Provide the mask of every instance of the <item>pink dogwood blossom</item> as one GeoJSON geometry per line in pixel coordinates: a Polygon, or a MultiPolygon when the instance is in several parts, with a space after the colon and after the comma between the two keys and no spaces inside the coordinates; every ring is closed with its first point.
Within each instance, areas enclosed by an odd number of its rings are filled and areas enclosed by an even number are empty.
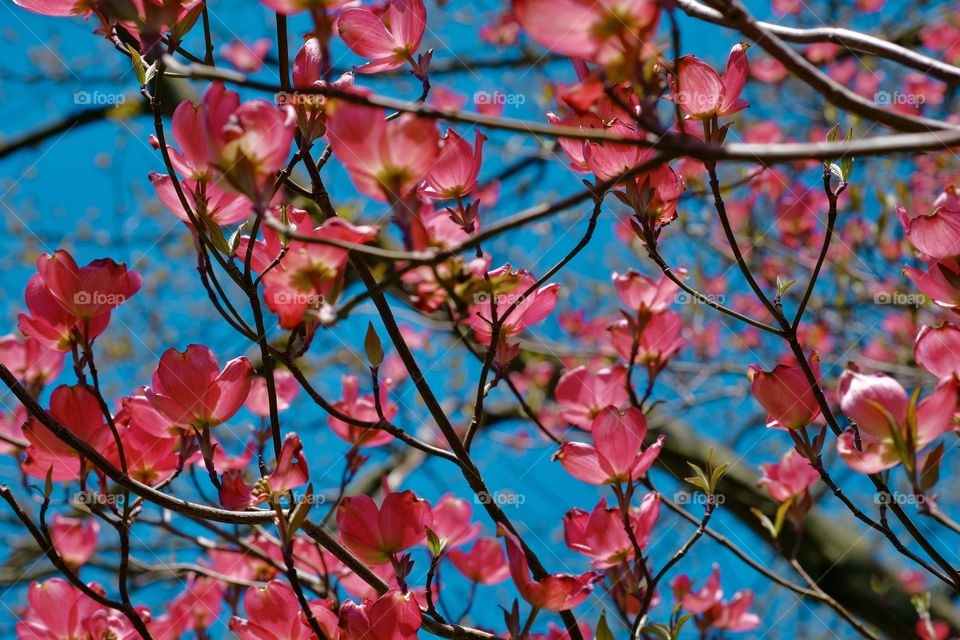
{"type": "Polygon", "coordinates": [[[631,406],[622,414],[613,407],[608,407],[599,413],[594,420],[591,429],[594,445],[577,442],[563,442],[555,457],[571,475],[584,482],[596,485],[629,483],[644,476],[659,454],[663,444],[664,436],[660,435],[653,444],[645,448],[643,444],[647,431],[647,422],[643,412],[631,406]]]}

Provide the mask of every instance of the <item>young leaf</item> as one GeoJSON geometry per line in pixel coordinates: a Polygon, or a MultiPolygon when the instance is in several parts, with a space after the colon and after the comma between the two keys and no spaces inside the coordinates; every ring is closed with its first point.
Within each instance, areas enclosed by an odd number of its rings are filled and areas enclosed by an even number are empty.
{"type": "Polygon", "coordinates": [[[366,354],[371,366],[377,367],[384,361],[384,352],[379,338],[372,324],[368,322],[368,327],[364,343],[366,354]]]}
{"type": "Polygon", "coordinates": [[[601,615],[594,633],[595,640],[614,640],[614,637],[610,629],[606,620],[605,609],[601,614],[601,615]]]}

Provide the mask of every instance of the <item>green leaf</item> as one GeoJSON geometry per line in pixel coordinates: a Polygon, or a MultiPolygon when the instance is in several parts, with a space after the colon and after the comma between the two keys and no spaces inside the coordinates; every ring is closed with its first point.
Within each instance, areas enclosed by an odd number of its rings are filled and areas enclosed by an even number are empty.
{"type": "Polygon", "coordinates": [[[779,533],[773,521],[771,521],[767,515],[757,508],[750,508],[751,512],[757,517],[763,527],[770,533],[772,538],[776,539],[778,537],[779,533]]]}
{"type": "Polygon", "coordinates": [[[652,634],[663,640],[673,640],[674,636],[670,629],[661,623],[644,626],[642,630],[644,634],[652,634]]]}
{"type": "Polygon", "coordinates": [[[778,537],[782,530],[783,524],[786,516],[793,503],[794,498],[792,496],[782,503],[780,505],[777,510],[774,523],[774,528],[778,537]]]}
{"type": "Polygon", "coordinates": [[[229,255],[231,252],[231,248],[223,234],[222,227],[211,221],[204,220],[204,225],[208,233],[208,236],[212,244],[225,255],[229,255]]]}
{"type": "Polygon", "coordinates": [[[139,85],[144,86],[147,82],[147,72],[142,58],[138,50],[130,44],[126,44],[126,47],[131,56],[131,60],[139,85]]]}
{"type": "Polygon", "coordinates": [[[292,537],[306,519],[313,505],[314,499],[314,493],[312,483],[309,484],[303,497],[295,506],[290,516],[288,524],[288,535],[292,537]]]}
{"type": "Polygon", "coordinates": [[[839,134],[840,126],[838,122],[827,132],[826,139],[829,142],[835,142],[839,134]]]}
{"type": "Polygon", "coordinates": [[[610,629],[606,620],[606,614],[604,609],[601,615],[595,630],[594,636],[595,640],[614,640],[614,637],[610,629]]]}
{"type": "Polygon", "coordinates": [[[43,496],[46,501],[51,497],[53,489],[53,480],[52,482],[53,467],[51,466],[48,470],[45,477],[44,491],[43,496]]]}
{"type": "Polygon", "coordinates": [[[384,352],[379,338],[371,322],[368,326],[364,343],[366,354],[371,366],[377,367],[384,361],[384,352]]]}
{"type": "Polygon", "coordinates": [[[245,221],[232,233],[228,241],[229,247],[229,255],[234,255],[238,249],[242,234],[246,229],[248,225],[248,221],[245,221]]]}
{"type": "Polygon", "coordinates": [[[426,533],[428,545],[428,549],[433,557],[438,557],[442,554],[447,542],[447,538],[441,538],[431,529],[427,526],[426,533]]]}
{"type": "Polygon", "coordinates": [[[936,484],[939,478],[940,468],[944,451],[944,444],[942,441],[938,446],[931,451],[925,458],[919,479],[919,488],[925,492],[933,488],[936,484]]]}
{"type": "Polygon", "coordinates": [[[778,295],[782,297],[796,282],[794,279],[783,281],[779,275],[777,277],[777,285],[778,295]]]}

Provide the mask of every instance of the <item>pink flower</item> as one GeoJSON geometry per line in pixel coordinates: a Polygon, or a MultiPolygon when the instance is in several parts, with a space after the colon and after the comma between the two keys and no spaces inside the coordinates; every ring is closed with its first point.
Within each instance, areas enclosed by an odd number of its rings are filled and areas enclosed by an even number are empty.
{"type": "Polygon", "coordinates": [[[379,509],[371,498],[365,495],[345,498],[337,512],[338,533],[341,541],[360,559],[371,564],[385,564],[390,561],[390,557],[423,542],[426,537],[426,527],[433,523],[429,503],[416,497],[412,491],[388,493],[379,509]]]}
{"type": "MultiPolygon", "coordinates": [[[[583,146],[583,157],[587,167],[600,180],[605,181],[615,179],[634,167],[648,160],[652,155],[652,151],[635,144],[616,142],[601,142],[584,141],[583,146]]],[[[608,126],[604,126],[604,131],[621,138],[640,140],[642,136],[635,130],[617,119],[608,126]]]]}
{"type": "MultiPolygon", "coordinates": [[[[178,449],[180,442],[179,431],[168,420],[155,411],[142,393],[121,400],[123,409],[115,417],[115,422],[126,425],[120,433],[129,472],[132,477],[145,484],[152,485],[168,479],[179,467],[180,453],[178,449]]],[[[119,453],[115,446],[111,446],[107,453],[108,457],[117,467],[121,467],[119,453]]]]}
{"type": "MultiPolygon", "coordinates": [[[[268,227],[263,229],[263,239],[254,243],[251,264],[254,271],[263,274],[264,298],[269,308],[280,316],[280,325],[285,328],[294,328],[303,323],[315,320],[324,304],[333,304],[342,286],[349,251],[340,247],[297,240],[288,240],[278,231],[268,227]],[[286,252],[281,263],[274,266],[274,262],[286,247],[286,252]]],[[[278,218],[285,216],[288,223],[304,236],[333,240],[349,244],[363,244],[375,239],[380,229],[372,226],[356,226],[340,218],[331,218],[316,228],[307,211],[289,207],[282,211],[274,210],[270,213],[278,218]]],[[[237,255],[245,256],[251,239],[246,235],[239,244],[237,255]]]]}
{"type": "Polygon", "coordinates": [[[651,371],[659,371],[683,347],[684,343],[681,333],[682,328],[680,314],[670,311],[652,315],[646,322],[622,319],[612,324],[609,328],[614,348],[623,359],[647,366],[651,371]]]}
{"type": "Polygon", "coordinates": [[[549,284],[527,293],[530,288],[536,284],[536,280],[532,274],[523,269],[513,271],[511,265],[507,264],[488,273],[496,292],[493,296],[486,294],[479,294],[475,297],[478,302],[470,307],[468,322],[480,343],[489,344],[492,338],[492,324],[495,304],[496,316],[499,321],[516,302],[515,307],[502,325],[499,335],[501,340],[518,335],[531,325],[541,322],[552,312],[558,301],[559,284],[549,284]]]}
{"type": "Polygon", "coordinates": [[[619,409],[628,404],[627,379],[627,370],[621,364],[613,367],[605,368],[592,374],[584,365],[568,371],[561,376],[555,388],[555,398],[561,409],[560,414],[562,418],[585,430],[591,430],[594,418],[609,405],[619,409]]]}
{"type": "Polygon", "coordinates": [[[26,410],[22,405],[18,404],[11,412],[0,412],[0,435],[7,437],[0,441],[0,454],[14,456],[19,456],[20,452],[22,448],[19,443],[23,442],[23,425],[28,421],[28,415],[26,410]]]}
{"type": "Polygon", "coordinates": [[[471,523],[472,509],[469,502],[462,498],[457,498],[450,492],[441,497],[432,508],[432,524],[430,528],[439,538],[447,540],[444,548],[448,549],[465,544],[477,536],[481,529],[481,523],[471,523]]]}
{"type": "Polygon", "coordinates": [[[478,34],[483,41],[491,44],[503,47],[510,46],[517,43],[520,27],[511,11],[506,11],[496,16],[493,20],[480,28],[478,34]]]}
{"type": "Polygon", "coordinates": [[[911,217],[903,206],[897,206],[897,214],[908,238],[914,247],[926,255],[936,260],[954,257],[960,255],[960,208],[953,202],[936,207],[930,214],[911,217]]]}
{"type": "Polygon", "coordinates": [[[953,426],[953,416],[956,411],[958,396],[957,380],[950,380],[939,384],[933,393],[917,404],[914,411],[904,389],[897,381],[883,374],[863,374],[847,369],[840,377],[839,392],[842,412],[857,424],[861,448],[856,447],[856,432],[851,428],[839,436],[837,445],[839,454],[850,467],[862,473],[875,473],[903,463],[913,468],[917,454],[953,426]]]}
{"type": "MultiPolygon", "coordinates": [[[[83,387],[79,386],[60,386],[51,393],[49,413],[52,417],[97,451],[106,451],[113,440],[112,434],[105,424],[105,419],[97,398],[83,387]]],[[[24,434],[29,443],[23,465],[24,472],[36,478],[45,479],[48,470],[52,468],[52,480],[59,481],[79,480],[81,474],[80,456],[76,451],[64,443],[38,421],[31,418],[24,427],[24,434]]]]}
{"type": "Polygon", "coordinates": [[[221,485],[218,496],[220,503],[224,508],[232,510],[244,510],[262,501],[268,500],[270,496],[266,493],[254,496],[254,489],[244,481],[242,470],[230,470],[221,475],[221,485]]]}
{"type": "MultiPolygon", "coordinates": [[[[277,399],[278,411],[284,411],[289,408],[292,401],[296,396],[299,390],[299,384],[296,379],[289,371],[276,369],[273,373],[277,399]]],[[[250,412],[261,417],[266,417],[270,415],[268,394],[266,380],[263,376],[258,376],[252,379],[251,387],[245,405],[250,412]]]]}
{"type": "MultiPolygon", "coordinates": [[[[196,217],[203,221],[208,221],[219,226],[228,225],[244,220],[251,215],[253,206],[249,198],[241,194],[229,193],[219,188],[214,183],[196,182],[186,179],[181,181],[181,187],[192,211],[196,217]]],[[[174,184],[169,175],[164,174],[150,173],[149,178],[161,203],[178,218],[191,225],[190,219],[179,198],[174,184]]]]}
{"type": "Polygon", "coordinates": [[[482,146],[486,138],[478,129],[475,133],[474,149],[453,130],[448,129],[434,167],[426,177],[423,193],[432,198],[439,199],[455,199],[467,195],[475,188],[482,160],[482,146]]]}
{"type": "Polygon", "coordinates": [[[509,561],[509,570],[515,584],[522,597],[533,606],[550,611],[562,611],[571,609],[584,601],[592,591],[594,584],[602,578],[601,574],[588,572],[578,576],[564,573],[551,574],[540,580],[533,580],[530,575],[528,562],[519,539],[501,525],[498,529],[498,535],[504,537],[509,561]]]}
{"type": "MultiPolygon", "coordinates": [[[[797,365],[778,364],[771,372],[762,371],[758,365],[750,365],[747,374],[751,382],[753,395],[768,413],[767,426],[772,428],[801,429],[816,420],[820,415],[820,408],[813,390],[802,368],[797,365]]],[[[819,385],[820,377],[819,356],[814,352],[808,360],[819,385]]]]}
{"type": "Polygon", "coordinates": [[[904,272],[921,292],[930,298],[939,306],[951,309],[960,307],[960,262],[955,258],[931,262],[928,271],[924,272],[911,266],[904,266],[904,272]]]}
{"type": "Polygon", "coordinates": [[[422,621],[420,606],[411,592],[404,594],[398,589],[392,589],[374,600],[365,600],[360,606],[349,600],[341,604],[340,617],[341,640],[415,640],[422,621]]]}
{"type": "Polygon", "coordinates": [[[753,599],[753,592],[746,590],[737,592],[729,602],[723,600],[723,591],[720,585],[719,566],[714,564],[713,572],[705,585],[697,592],[692,591],[693,585],[689,577],[683,574],[676,577],[671,583],[675,598],[686,611],[699,616],[697,624],[701,630],[711,627],[736,632],[748,631],[757,627],[760,623],[760,617],[748,611],[753,599]]]}
{"type": "Polygon", "coordinates": [[[676,62],[676,78],[672,79],[672,86],[675,98],[681,109],[689,118],[703,120],[728,116],[750,106],[739,97],[749,73],[749,68],[746,55],[747,43],[738,43],[731,50],[723,77],[717,73],[713,68],[692,55],[683,56],[676,62]]]}
{"type": "Polygon", "coordinates": [[[307,483],[309,479],[309,470],[300,438],[296,433],[286,433],[277,465],[272,474],[268,477],[270,490],[275,494],[281,494],[307,483]]]}
{"type": "MultiPolygon", "coordinates": [[[[297,114],[298,126],[305,138],[312,141],[326,134],[327,118],[327,108],[330,103],[328,98],[318,93],[306,93],[299,90],[325,88],[328,84],[324,78],[329,63],[324,45],[316,36],[307,39],[295,58],[293,66],[293,85],[297,92],[293,94],[292,107],[297,114]]],[[[346,91],[353,88],[354,74],[348,71],[330,85],[335,89],[346,91]]],[[[286,94],[279,94],[278,98],[283,98],[286,94]]]]}
{"type": "MultiPolygon", "coordinates": [[[[16,635],[19,640],[73,640],[79,638],[115,638],[119,640],[133,640],[139,637],[128,618],[119,612],[105,608],[63,579],[51,578],[41,583],[32,581],[27,592],[28,607],[16,625],[16,635]]],[[[142,618],[150,619],[149,610],[143,607],[135,607],[142,618]]],[[[91,583],[90,588],[103,595],[104,591],[99,584],[91,583]]]]}
{"type": "Polygon", "coordinates": [[[89,3],[78,0],[14,0],[14,4],[33,12],[44,15],[62,17],[90,13],[89,3]]]}
{"type": "Polygon", "coordinates": [[[166,607],[167,613],[152,620],[150,624],[152,635],[156,638],[178,638],[187,631],[207,629],[216,622],[221,612],[224,590],[219,581],[209,577],[192,575],[181,588],[179,593],[166,607]]]}
{"type": "Polygon", "coordinates": [[[951,632],[950,625],[942,621],[931,621],[928,613],[922,616],[917,622],[915,626],[915,631],[919,640],[949,640],[951,632]]]}
{"type": "Polygon", "coordinates": [[[109,323],[110,315],[105,314],[92,318],[85,323],[64,308],[48,289],[40,274],[34,274],[28,281],[25,293],[25,300],[28,312],[18,314],[18,327],[23,334],[36,340],[45,347],[59,351],[70,351],[77,340],[77,333],[81,334],[81,339],[93,340],[103,332],[109,323]]]}
{"type": "Polygon", "coordinates": [[[510,575],[510,571],[503,553],[501,544],[495,538],[479,538],[468,551],[457,549],[450,550],[447,556],[451,562],[459,572],[472,581],[485,585],[497,584],[507,579],[510,575]]]}
{"type": "Polygon", "coordinates": [[[293,14],[312,9],[322,9],[333,10],[356,2],[356,0],[260,0],[263,4],[279,13],[286,14],[293,14]]]}
{"type": "Polygon", "coordinates": [[[81,268],[69,253],[59,249],[53,255],[45,254],[41,255],[37,262],[38,272],[49,292],[67,312],[82,320],[88,320],[108,313],[134,295],[143,283],[140,274],[134,271],[128,271],[124,264],[118,264],[109,259],[96,260],[81,268]]]}
{"type": "MultiPolygon", "coordinates": [[[[173,167],[184,179],[200,183],[210,182],[214,173],[211,163],[211,157],[205,125],[206,111],[216,106],[212,98],[208,103],[205,93],[203,102],[199,105],[195,105],[189,100],[181,102],[174,111],[171,128],[174,140],[179,148],[168,145],[168,151],[173,167]]],[[[224,94],[222,86],[212,95],[219,96],[224,94]]],[[[226,94],[235,98],[237,94],[226,94]]],[[[213,92],[213,85],[207,92],[213,92]]]]}
{"type": "Polygon", "coordinates": [[[803,496],[819,478],[819,474],[812,466],[809,460],[801,455],[795,449],[791,449],[782,456],[779,462],[772,464],[760,464],[763,474],[758,483],[766,488],[771,497],[779,502],[784,502],[792,498],[803,496]]]}
{"type": "MultiPolygon", "coordinates": [[[[571,161],[569,168],[578,173],[588,173],[592,170],[587,164],[585,156],[588,143],[584,140],[565,138],[558,138],[558,143],[571,161]]],[[[605,125],[600,118],[592,113],[573,113],[561,118],[552,113],[548,113],[547,118],[552,125],[577,127],[581,129],[602,129],[605,125]]]]}
{"type": "Polygon", "coordinates": [[[261,38],[249,45],[241,40],[237,39],[220,47],[220,53],[234,68],[245,73],[253,73],[262,68],[265,59],[272,46],[272,41],[267,38],[261,38]]]}
{"type": "MultiPolygon", "coordinates": [[[[246,589],[243,601],[244,609],[249,619],[233,616],[230,621],[229,628],[241,640],[311,640],[316,637],[301,608],[294,590],[287,584],[278,580],[272,580],[262,587],[254,586],[246,589]]],[[[324,600],[316,600],[310,603],[311,611],[323,630],[327,640],[337,640],[339,633],[337,616],[324,600]]]]}
{"type": "MultiPolygon", "coordinates": [[[[377,423],[379,419],[374,398],[372,393],[360,397],[358,380],[353,374],[342,377],[343,398],[334,405],[336,409],[358,421],[377,423]]],[[[384,430],[355,426],[341,420],[332,415],[328,415],[328,424],[337,436],[350,443],[368,447],[381,446],[393,441],[393,436],[384,430]]],[[[399,409],[388,397],[388,386],[382,383],[380,393],[382,410],[385,418],[389,421],[398,413],[399,409]]]]}
{"type": "MultiPolygon", "coordinates": [[[[593,558],[593,566],[599,569],[604,569],[628,560],[634,556],[634,547],[625,529],[623,518],[618,508],[608,508],[605,497],[601,499],[591,513],[576,508],[569,510],[564,519],[564,539],[570,549],[593,558]]],[[[630,519],[635,537],[641,549],[646,548],[652,528],[658,517],[660,506],[660,496],[654,492],[644,497],[639,508],[631,510],[630,519]]]]}
{"type": "Polygon", "coordinates": [[[64,355],[62,351],[51,349],[34,338],[29,337],[25,338],[13,335],[0,337],[0,362],[11,371],[11,373],[28,386],[41,386],[55,379],[62,370],[64,355]]]}
{"type": "Polygon", "coordinates": [[[412,58],[419,48],[426,25],[426,10],[422,0],[390,0],[389,6],[382,18],[366,7],[351,7],[343,10],[337,23],[339,34],[354,53],[373,60],[356,69],[362,73],[373,73],[396,69],[412,58]]]}
{"type": "Polygon", "coordinates": [[[146,396],[153,407],[174,424],[185,429],[192,427],[200,429],[218,425],[230,419],[239,409],[246,399],[252,380],[253,366],[244,356],[231,360],[221,371],[217,361],[210,349],[202,345],[189,345],[183,353],[171,348],[165,351],[154,374],[151,387],[146,390],[146,396]]]}
{"type": "Polygon", "coordinates": [[[921,31],[920,38],[924,46],[938,52],[943,52],[943,59],[950,63],[956,63],[960,58],[960,27],[948,20],[938,20],[926,25],[921,31]]]}
{"type": "Polygon", "coordinates": [[[763,83],[774,84],[779,83],[786,79],[788,72],[785,66],[777,60],[771,57],[765,57],[751,63],[750,68],[751,76],[763,83]]]}
{"type": "Polygon", "coordinates": [[[73,518],[55,514],[50,530],[53,543],[58,554],[67,564],[76,569],[85,564],[96,550],[100,527],[98,521],[92,518],[86,519],[73,518]]]}
{"type": "Polygon", "coordinates": [[[90,340],[101,334],[109,322],[110,312],[138,291],[142,283],[141,275],[109,259],[98,259],[81,268],[67,251],[59,250],[52,255],[44,254],[37,261],[38,271],[28,282],[25,298],[30,315],[19,314],[19,327],[24,334],[35,338],[49,348],[66,351],[74,341],[74,330],[90,340]]]}
{"type": "MultiPolygon", "coordinates": [[[[625,274],[613,273],[612,277],[614,285],[621,300],[628,310],[639,313],[655,314],[665,311],[673,304],[679,291],[679,287],[671,280],[665,276],[661,276],[656,282],[634,270],[630,270],[625,274]]],[[[686,277],[686,270],[678,269],[674,271],[681,279],[686,277]]]]}
{"type": "Polygon", "coordinates": [[[936,327],[923,326],[917,335],[914,350],[914,359],[918,365],[940,379],[960,377],[960,328],[950,323],[945,323],[936,327]]]}
{"type": "Polygon", "coordinates": [[[292,109],[276,106],[261,100],[253,100],[241,104],[239,96],[236,92],[226,90],[221,83],[215,81],[205,93],[201,110],[203,128],[206,134],[210,163],[217,168],[234,190],[255,200],[268,196],[276,173],[286,164],[296,127],[296,117],[292,109]]]}
{"type": "Polygon", "coordinates": [[[622,414],[613,407],[608,407],[599,413],[593,422],[591,429],[594,445],[576,442],[564,442],[555,456],[569,473],[581,481],[596,485],[629,483],[644,476],[660,452],[664,436],[660,435],[652,445],[644,449],[643,442],[647,432],[646,418],[641,410],[631,407],[622,414]]]}
{"type": "Polygon", "coordinates": [[[433,169],[438,152],[439,134],[433,121],[406,114],[386,122],[383,110],[338,101],[329,111],[328,136],[334,153],[347,170],[358,190],[365,195],[381,202],[391,202],[401,198],[417,185],[433,169]]]}
{"type": "Polygon", "coordinates": [[[568,57],[594,61],[605,65],[620,61],[625,56],[624,46],[634,49],[641,46],[655,32],[659,17],[659,3],[646,0],[604,0],[597,2],[590,0],[513,0],[514,15],[524,30],[535,42],[554,52],[568,57]]]}

